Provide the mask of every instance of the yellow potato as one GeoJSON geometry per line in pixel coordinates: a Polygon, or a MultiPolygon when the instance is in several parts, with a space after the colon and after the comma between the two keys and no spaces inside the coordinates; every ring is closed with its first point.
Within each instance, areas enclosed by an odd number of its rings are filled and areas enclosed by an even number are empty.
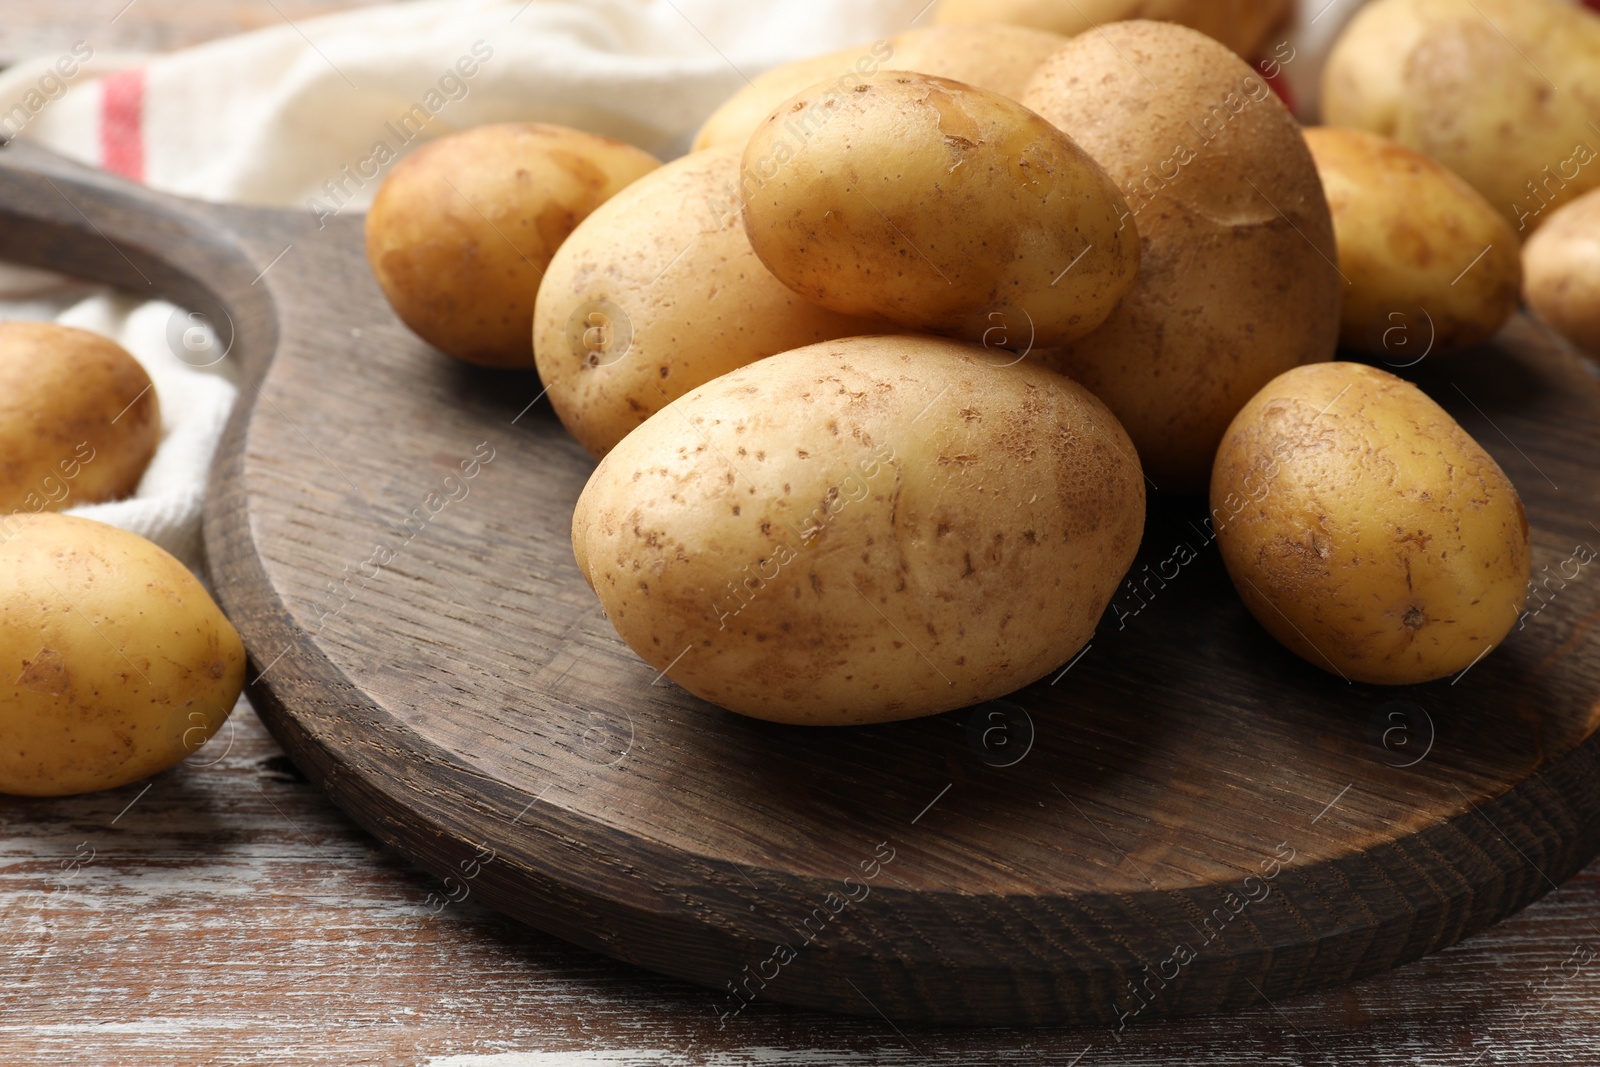
{"type": "Polygon", "coordinates": [[[0,457],[0,512],[23,511],[37,513],[121,498],[134,492],[159,443],[161,422],[157,396],[143,367],[120,345],[95,333],[48,323],[0,322],[0,457]]]}
{"type": "Polygon", "coordinates": [[[1173,22],[1192,28],[1216,39],[1248,60],[1257,58],[1272,34],[1284,29],[1293,11],[1293,0],[941,0],[935,11],[935,21],[944,25],[989,22],[1014,23],[1073,37],[1108,23],[1141,19],[1173,22]]]}
{"type": "Polygon", "coordinates": [[[882,325],[842,315],[811,304],[777,281],[757,258],[746,236],[736,195],[741,149],[729,144],[681,158],[640,180],[586,219],[553,258],[539,291],[533,338],[538,370],[562,424],[593,454],[600,457],[649,416],[689,390],[754,360],[831,338],[882,331],[882,325]]]}
{"type": "Polygon", "coordinates": [[[1113,409],[1138,447],[1146,472],[1160,491],[1203,495],[1218,442],[1232,417],[1266,383],[1294,365],[1331,358],[1337,346],[1341,287],[1330,211],[1299,126],[1258,73],[1219,44],[1183,27],[1158,22],[1127,22],[1075,38],[1037,71],[1023,101],[1078,141],[1123,188],[1143,242],[1143,263],[1136,286],[1100,330],[1069,347],[1037,354],[1044,364],[1082,382],[1113,409]]]}
{"type": "Polygon", "coordinates": [[[1518,308],[1522,262],[1517,237],[1505,220],[1469,185],[1441,165],[1380,136],[1360,130],[1320,127],[1304,131],[1332,211],[1341,269],[1347,283],[1341,321],[1341,343],[1346,347],[1395,357],[1391,362],[1409,364],[1430,352],[1470,346],[1491,338],[1518,308]]]}
{"type": "Polygon", "coordinates": [[[1600,112],[1600,17],[1582,8],[1549,0],[1376,0],[1355,14],[1333,49],[1323,75],[1323,118],[1330,125],[1368,129],[1440,162],[1479,191],[1524,239],[1558,206],[1600,185],[1600,134],[1591,123],[1600,112]]]}
{"type": "Polygon", "coordinates": [[[379,190],[366,219],[366,251],[373,274],[398,317],[424,340],[462,361],[501,367],[532,367],[533,356],[529,340],[536,292],[551,257],[579,222],[618,191],[660,164],[652,155],[615,140],[555,125],[512,123],[478,127],[430,142],[397,164],[379,190]]]}
{"type": "Polygon", "coordinates": [[[201,745],[222,725],[244,686],[245,654],[237,634],[199,582],[185,567],[155,545],[131,533],[79,517],[45,514],[0,517],[0,658],[7,664],[0,680],[0,793],[39,796],[65,795],[114,788],[169,768],[201,745]]]}
{"type": "Polygon", "coordinates": [[[886,68],[915,71],[951,79],[1014,98],[1020,96],[1032,71],[1067,39],[1058,34],[997,22],[914,28],[893,37],[822,56],[789,63],[759,75],[714,112],[696,136],[694,150],[725,143],[744,145],[766,117],[785,101],[815,84],[828,82],[844,93],[886,68]]]}
{"type": "Polygon", "coordinates": [[[1128,207],[1100,166],[1059,130],[1010,99],[938,77],[893,71],[840,95],[830,84],[814,86],[778,109],[753,136],[744,152],[741,179],[746,229],[755,252],[781,282],[822,306],[845,314],[885,318],[910,329],[990,342],[1003,333],[1011,344],[1061,344],[1098,327],[1132,285],[1138,266],[1138,235],[1122,222],[1128,207]]]}
{"type": "Polygon", "coordinates": [[[1493,459],[1441,408],[1414,386],[1381,370],[1350,362],[1296,368],[1271,382],[1237,415],[1218,453],[1211,490],[1212,522],[1227,569],[1250,611],[1276,639],[1309,662],[1353,681],[1380,684],[1419,684],[1463,671],[1503,639],[1517,620],[1527,593],[1531,564],[1528,522],[1516,490],[1493,459]]]}
{"type": "Polygon", "coordinates": [[[1015,690],[1062,665],[1086,643],[1136,553],[1145,516],[1143,480],[1132,445],[1105,407],[1074,382],[1026,365],[993,367],[982,349],[930,337],[891,336],[838,340],[774,356],[711,381],[652,418],[607,455],[580,496],[573,522],[574,555],[614,626],[634,651],[685,689],[735,712],[782,722],[837,725],[903,719],[958,708],[1015,690]]]}
{"type": "Polygon", "coordinates": [[[1537,315],[1560,334],[1592,354],[1600,354],[1600,190],[1593,191],[1562,208],[1524,245],[1527,302],[1537,315]]]}

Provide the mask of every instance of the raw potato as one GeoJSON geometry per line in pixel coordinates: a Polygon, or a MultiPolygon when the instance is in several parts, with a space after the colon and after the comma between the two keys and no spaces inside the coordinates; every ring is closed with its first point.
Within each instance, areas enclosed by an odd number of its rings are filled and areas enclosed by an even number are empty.
{"type": "Polygon", "coordinates": [[[1526,298],[1531,308],[1546,324],[1592,354],[1600,354],[1600,191],[1592,192],[1562,208],[1525,245],[1526,298]]]}
{"type": "Polygon", "coordinates": [[[1143,241],[1143,263],[1137,285],[1101,329],[1073,346],[1037,354],[1044,364],[1085,384],[1115,412],[1138,447],[1148,476],[1164,492],[1203,495],[1217,446],[1232,416],[1267,382],[1295,365],[1332,358],[1338,341],[1341,282],[1329,208],[1299,126],[1258,73],[1214,41],[1182,26],[1128,21],[1074,39],[1037,71],[1023,101],[1078,141],[1123,188],[1143,241]]]}
{"type": "Polygon", "coordinates": [[[1323,77],[1323,117],[1329,125],[1360,128],[1384,135],[1447,166],[1479,191],[1525,240],[1558,206],[1600,185],[1600,136],[1590,123],[1600,112],[1600,17],[1578,6],[1543,0],[1376,0],[1354,15],[1331,53],[1323,77]]]}
{"type": "Polygon", "coordinates": [[[654,156],[619,141],[559,126],[524,123],[482,126],[430,142],[397,164],[378,192],[366,219],[366,251],[372,270],[397,316],[426,342],[464,361],[497,367],[532,367],[533,356],[529,340],[536,292],[551,257],[580,221],[625,186],[659,166],[654,156]]]}
{"type": "Polygon", "coordinates": [[[850,91],[882,69],[890,67],[941,76],[1014,98],[1020,96],[1032,71],[1067,40],[1059,34],[994,21],[950,26],[920,27],[884,40],[819,57],[800,60],[763,73],[722,105],[701,128],[693,146],[697,150],[724,143],[745,144],[763,121],[782,103],[813,85],[828,81],[841,93],[850,91]]]}
{"type": "Polygon", "coordinates": [[[1248,60],[1258,58],[1272,33],[1284,29],[1293,11],[1293,0],[941,0],[934,14],[937,24],[992,22],[1013,23],[1073,37],[1108,23],[1141,19],[1174,22],[1208,34],[1248,60]]]}
{"type": "Polygon", "coordinates": [[[79,517],[48,514],[0,517],[0,660],[0,793],[37,796],[59,796],[114,788],[150,776],[177,763],[215,733],[235,705],[244,684],[245,654],[237,633],[198,581],[183,565],[153,544],[129,532],[79,517]]]}
{"type": "Polygon", "coordinates": [[[883,331],[883,325],[840,315],[810,303],[777,281],[756,257],[744,230],[737,196],[740,148],[728,144],[679,159],[640,180],[586,219],[552,260],[539,292],[533,340],[538,369],[554,408],[568,430],[595,456],[602,456],[649,416],[689,390],[759,358],[832,338],[883,331]]]}
{"type": "Polygon", "coordinates": [[[1410,365],[1428,353],[1475,345],[1493,336],[1518,308],[1522,263],[1517,237],[1503,218],[1467,183],[1442,166],[1383,137],[1360,130],[1319,127],[1304,131],[1332,211],[1341,270],[1348,282],[1341,321],[1341,345],[1394,358],[1394,365],[1410,365]]]}
{"type": "Polygon", "coordinates": [[[741,179],[746,229],[757,255],[780,280],[814,302],[845,314],[886,318],[908,328],[1006,347],[1065,343],[1098,327],[1133,284],[1139,260],[1137,234],[1122,222],[1128,207],[1101,167],[1058,129],[1010,99],[941,78],[893,71],[840,96],[827,84],[815,86],[780,107],[753,136],[744,152],[741,179]]]}
{"type": "Polygon", "coordinates": [[[690,393],[629,436],[601,462],[577,504],[572,531],[577,562],[621,636],[639,655],[692,693],[741,714],[782,722],[838,725],[903,719],[958,708],[1013,691],[1066,662],[1088,640],[1136,552],[1144,523],[1144,484],[1132,445],[1107,409],[1076,383],[1030,366],[993,367],[982,350],[933,337],[850,338],[785,353],[735,371],[690,393]]]}
{"type": "Polygon", "coordinates": [[[1276,379],[1238,414],[1217,456],[1211,494],[1213,524],[1226,566],[1250,611],[1276,639],[1309,662],[1353,681],[1380,684],[1420,683],[1462,672],[1506,636],[1518,617],[1528,590],[1531,561],[1528,523],[1518,493],[1496,463],[1453,419],[1418,388],[1386,372],[1352,362],[1300,367],[1276,379]]]}
{"type": "Polygon", "coordinates": [[[119,344],[93,333],[50,323],[0,322],[0,457],[0,513],[16,511],[41,512],[122,498],[134,492],[159,443],[161,423],[158,398],[143,367],[119,344]]]}

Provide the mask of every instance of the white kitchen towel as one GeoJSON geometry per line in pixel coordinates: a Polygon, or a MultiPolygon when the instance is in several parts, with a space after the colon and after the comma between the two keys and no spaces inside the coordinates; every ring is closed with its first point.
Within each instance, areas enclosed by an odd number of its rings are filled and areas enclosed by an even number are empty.
{"type": "MultiPolygon", "coordinates": [[[[319,215],[364,209],[391,161],[425,139],[489,121],[550,121],[615,136],[667,157],[681,153],[703,118],[750,77],[780,62],[872,41],[929,21],[927,0],[420,0],[289,23],[160,57],[111,54],[89,39],[0,73],[0,135],[22,137],[159,189],[204,199],[283,206],[319,215]]],[[[206,470],[236,393],[228,360],[202,367],[182,340],[190,334],[182,312],[163,302],[142,303],[50,276],[0,268],[0,318],[56,319],[110,335],[132,351],[152,374],[163,412],[162,446],[133,499],[72,510],[141,533],[196,566],[206,470]]],[[[1320,55],[1335,30],[1364,0],[1307,0],[1286,70],[1293,94],[1310,99],[1320,55]]]]}

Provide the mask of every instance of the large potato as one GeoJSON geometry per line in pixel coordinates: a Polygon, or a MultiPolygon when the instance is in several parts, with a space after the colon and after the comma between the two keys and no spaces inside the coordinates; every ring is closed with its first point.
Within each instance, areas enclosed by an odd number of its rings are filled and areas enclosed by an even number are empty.
{"type": "Polygon", "coordinates": [[[1371,130],[1434,159],[1464,178],[1503,214],[1523,239],[1547,219],[1552,209],[1600,185],[1600,136],[1591,124],[1600,111],[1600,17],[1580,7],[1544,0],[1376,0],[1355,15],[1332,51],[1324,73],[1323,106],[1327,124],[1371,130]]]}
{"type": "Polygon", "coordinates": [[[158,400],[147,372],[129,353],[115,342],[90,332],[49,323],[0,322],[0,468],[0,512],[24,511],[37,513],[121,498],[134,492],[159,443],[161,422],[158,400]]]}
{"type": "Polygon", "coordinates": [[[844,94],[825,82],[783,104],[752,136],[743,154],[741,181],[746,229],[757,255],[782,282],[817,303],[845,314],[886,318],[908,328],[979,341],[1005,335],[1011,344],[1061,344],[1098,327],[1132,285],[1138,268],[1138,235],[1123,222],[1128,207],[1101,167],[1061,131],[1009,98],[937,77],[907,72],[888,72],[844,94]]]}
{"type": "Polygon", "coordinates": [[[1221,45],[1192,30],[1165,23],[1128,21],[1074,39],[1037,71],[1023,101],[1077,140],[1123,187],[1143,241],[1143,263],[1136,286],[1101,329],[1070,347],[1039,354],[1044,363],[1084,383],[1116,413],[1136,443],[1150,479],[1163,491],[1203,495],[1218,442],[1231,419],[1258,389],[1284,371],[1303,363],[1332,358],[1338,339],[1341,282],[1329,208],[1299,126],[1260,76],[1221,45]]]}
{"type": "Polygon", "coordinates": [[[1141,19],[1173,22],[1193,28],[1217,40],[1247,59],[1257,59],[1272,33],[1284,29],[1293,11],[1293,0],[941,0],[935,12],[935,21],[942,24],[993,22],[1014,23],[1073,37],[1112,22],[1141,19]]]}
{"type": "Polygon", "coordinates": [[[455,357],[478,364],[506,367],[532,367],[530,335],[536,291],[552,255],[582,219],[621,189],[660,164],[653,156],[622,142],[565,127],[528,123],[482,126],[430,142],[397,164],[377,193],[366,220],[366,252],[379,285],[399,318],[424,340],[455,357]]]}
{"type": "Polygon", "coordinates": [[[1360,130],[1318,127],[1304,131],[1332,211],[1340,268],[1347,282],[1341,320],[1341,343],[1348,348],[1392,355],[1409,363],[1432,351],[1470,346],[1492,337],[1517,309],[1521,284],[1521,260],[1517,237],[1503,217],[1469,185],[1441,165],[1380,136],[1360,130]]]}
{"type": "Polygon", "coordinates": [[[7,663],[0,685],[0,792],[36,796],[64,795],[114,788],[169,768],[201,745],[222,725],[244,686],[245,654],[237,634],[196,578],[185,567],[155,545],[131,533],[83,518],[45,514],[0,517],[0,657],[7,663]]]}
{"type": "Polygon", "coordinates": [[[684,157],[643,178],[586,219],[553,258],[539,292],[533,339],[538,369],[556,412],[570,432],[593,454],[600,457],[649,416],[689,390],[754,360],[831,338],[882,331],[882,325],[834,313],[805,300],[776,280],[757,258],[745,233],[736,196],[741,149],[729,144],[684,157]]]}
{"type": "Polygon", "coordinates": [[[1033,70],[1066,41],[1060,34],[997,22],[914,28],[889,39],[787,64],[759,75],[714,112],[698,133],[694,143],[695,150],[726,143],[745,144],[756,129],[780,104],[815,84],[831,81],[840,92],[849,91],[886,67],[941,76],[1014,98],[1021,95],[1033,70]]]}
{"type": "Polygon", "coordinates": [[[1578,346],[1600,355],[1600,190],[1589,193],[1557,211],[1524,247],[1527,303],[1542,320],[1578,346]]]}
{"type": "Polygon", "coordinates": [[[979,349],[931,337],[848,338],[774,356],[700,386],[634,432],[603,460],[578,501],[572,530],[576,560],[623,639],[650,664],[699,697],[745,715],[798,724],[849,724],[901,719],[953,709],[1011,692],[1067,661],[1088,639],[1137,551],[1144,515],[1143,480],[1132,445],[1105,407],[1074,382],[1026,365],[994,367],[979,349]]]}
{"type": "Polygon", "coordinates": [[[1218,453],[1211,491],[1212,519],[1222,557],[1247,607],[1275,638],[1307,661],[1354,681],[1381,684],[1417,684],[1463,671],[1502,639],[1516,621],[1527,593],[1531,563],[1528,521],[1517,492],[1496,463],[1447,413],[1414,386],[1376,368],[1350,363],[1330,363],[1291,370],[1268,385],[1237,415],[1218,453]]]}

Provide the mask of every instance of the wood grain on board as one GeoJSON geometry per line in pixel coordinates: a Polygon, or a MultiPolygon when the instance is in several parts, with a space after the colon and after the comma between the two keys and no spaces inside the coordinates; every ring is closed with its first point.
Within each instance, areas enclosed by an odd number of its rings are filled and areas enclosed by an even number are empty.
{"type": "MultiPolygon", "coordinates": [[[[253,699],[294,759],[361,823],[460,891],[579,944],[723,991],[708,1007],[722,1027],[769,999],[906,1022],[1073,1023],[1117,1030],[1163,1015],[1232,1009],[1385,970],[1450,944],[1541,896],[1600,849],[1600,778],[1595,771],[1600,585],[1566,583],[1498,653],[1456,680],[1398,691],[1351,685],[1295,660],[1261,633],[1232,595],[1198,514],[1177,505],[1155,508],[1140,565],[1168,575],[1113,611],[1083,659],[1000,708],[1011,749],[995,750],[981,720],[965,714],[837,732],[754,723],[716,710],[665,683],[616,640],[571,562],[569,509],[593,465],[552,419],[533,376],[461,367],[416,342],[388,313],[360,256],[359,220],[188,204],[123,187],[20,146],[6,154],[0,255],[171,296],[218,321],[252,382],[225,441],[208,508],[207,536],[220,597],[253,653],[253,699]],[[1169,574],[1176,544],[1195,547],[1197,560],[1169,574]]],[[[1536,532],[1536,567],[1559,567],[1586,534],[1600,476],[1593,463],[1600,390],[1579,363],[1522,321],[1490,348],[1418,368],[1423,384],[1496,454],[1523,491],[1536,532]]]]}

